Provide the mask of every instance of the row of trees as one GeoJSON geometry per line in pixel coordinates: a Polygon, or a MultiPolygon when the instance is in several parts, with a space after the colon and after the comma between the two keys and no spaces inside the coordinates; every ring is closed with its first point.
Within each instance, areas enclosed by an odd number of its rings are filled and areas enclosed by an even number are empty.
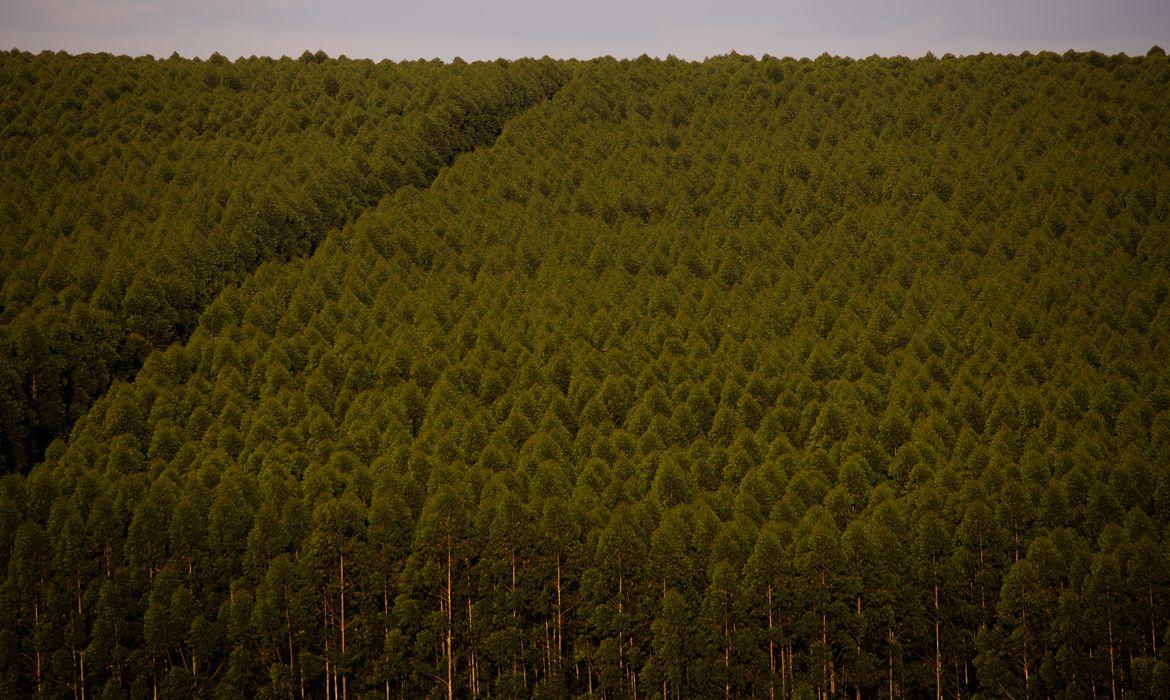
{"type": "Polygon", "coordinates": [[[30,616],[6,633],[7,693],[56,695],[101,690],[110,695],[182,697],[201,694],[301,696],[533,695],[802,696],[965,694],[1028,696],[1126,693],[1150,698],[1163,696],[1167,687],[1166,545],[1148,533],[1153,521],[1136,506],[1091,542],[1059,518],[1027,516],[1028,548],[1020,552],[1008,507],[1019,484],[951,493],[934,483],[906,499],[880,488],[857,514],[811,502],[821,495],[848,501],[848,489],[827,489],[823,473],[787,463],[754,469],[739,492],[705,494],[675,462],[657,469],[648,493],[634,504],[617,503],[545,464],[524,484],[504,474],[436,467],[420,512],[413,512],[401,491],[413,486],[378,469],[352,473],[339,494],[317,493],[314,508],[299,493],[282,502],[257,495],[273,486],[233,470],[219,476],[214,490],[156,480],[123,535],[111,520],[119,510],[115,499],[88,479],[85,505],[77,497],[58,500],[46,527],[26,522],[15,531],[8,580],[10,603],[30,616]]]}
{"type": "Polygon", "coordinates": [[[265,260],[285,260],[309,253],[325,235],[400,186],[424,186],[457,154],[491,142],[509,116],[552,94],[571,72],[572,65],[543,61],[443,64],[439,62],[376,63],[306,55],[300,60],[193,60],[13,53],[0,55],[2,173],[0,177],[0,359],[0,436],[0,470],[21,470],[35,462],[51,439],[62,436],[113,380],[131,378],[149,352],[188,337],[202,311],[226,283],[237,281],[265,260]]]}
{"type": "Polygon", "coordinates": [[[151,355],[132,383],[117,382],[29,474],[0,479],[0,680],[5,695],[364,697],[967,697],[1163,697],[1170,692],[1170,379],[1166,367],[1170,255],[1166,193],[1170,64],[1161,56],[1050,55],[959,59],[592,61],[553,96],[509,122],[493,145],[461,157],[426,189],[403,188],[323,241],[309,258],[265,265],[210,303],[189,341],[151,355]]]}

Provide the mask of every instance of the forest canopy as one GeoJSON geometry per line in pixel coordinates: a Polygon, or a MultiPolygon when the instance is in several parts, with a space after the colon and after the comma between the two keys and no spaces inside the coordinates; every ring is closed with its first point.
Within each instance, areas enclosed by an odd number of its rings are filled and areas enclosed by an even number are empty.
{"type": "Polygon", "coordinates": [[[54,438],[61,437],[114,380],[131,378],[151,351],[188,338],[202,311],[226,284],[239,281],[265,260],[287,260],[309,253],[327,233],[402,186],[424,187],[457,154],[491,142],[509,116],[551,94],[568,76],[572,65],[530,61],[445,65],[439,62],[397,63],[325,59],[324,54],[305,54],[300,60],[242,59],[231,63],[218,54],[207,61],[10,52],[0,56],[0,152],[4,165],[0,178],[0,426],[0,470],[25,470],[54,438]]]}
{"type": "Polygon", "coordinates": [[[1170,197],[1170,61],[1163,55],[1072,54],[800,60],[730,55],[705,60],[372,64],[308,55],[299,61],[164,61],[16,54],[3,57],[5,437],[8,472],[0,481],[0,694],[198,697],[1058,697],[1170,695],[1170,197]],[[25,441],[51,442],[39,462],[25,441]]]}

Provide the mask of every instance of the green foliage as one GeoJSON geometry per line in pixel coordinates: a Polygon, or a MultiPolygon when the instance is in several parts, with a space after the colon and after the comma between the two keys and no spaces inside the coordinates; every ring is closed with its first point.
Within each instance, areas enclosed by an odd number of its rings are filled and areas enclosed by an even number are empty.
{"type": "MultiPolygon", "coordinates": [[[[529,61],[445,65],[437,62],[392,63],[316,58],[312,61],[139,59],[101,55],[28,54],[13,51],[0,56],[5,125],[0,131],[0,280],[0,364],[5,365],[0,469],[23,470],[55,437],[61,437],[115,379],[131,377],[151,351],[188,337],[219,292],[265,262],[307,255],[329,233],[402,186],[424,187],[456,155],[492,141],[510,116],[552,93],[571,73],[571,65],[529,61]]],[[[215,328],[225,310],[220,307],[207,320],[215,328]]]]}

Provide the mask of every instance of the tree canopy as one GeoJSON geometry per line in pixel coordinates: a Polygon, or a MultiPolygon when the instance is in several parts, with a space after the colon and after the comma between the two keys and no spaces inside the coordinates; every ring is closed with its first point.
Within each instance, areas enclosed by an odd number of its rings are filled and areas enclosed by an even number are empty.
{"type": "Polygon", "coordinates": [[[572,72],[569,64],[529,61],[445,65],[438,62],[401,63],[337,60],[212,59],[208,61],[11,52],[0,55],[0,106],[5,118],[0,131],[0,280],[0,356],[3,360],[0,467],[20,471],[36,461],[52,438],[66,436],[74,421],[116,380],[131,378],[150,352],[188,338],[204,309],[226,284],[237,283],[264,262],[306,256],[327,234],[403,186],[423,187],[457,154],[490,142],[510,116],[552,93],[572,72]]]}

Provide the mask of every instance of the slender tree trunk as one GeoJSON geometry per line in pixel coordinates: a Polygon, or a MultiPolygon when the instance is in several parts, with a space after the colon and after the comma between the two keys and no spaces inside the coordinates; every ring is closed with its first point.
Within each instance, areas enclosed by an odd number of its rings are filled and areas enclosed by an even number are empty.
{"type": "MultiPolygon", "coordinates": [[[[345,583],[345,554],[340,552],[339,563],[340,603],[340,654],[341,662],[345,663],[346,643],[346,620],[345,597],[346,586],[345,583]]],[[[340,672],[342,692],[342,699],[347,700],[347,680],[344,668],[340,672]]]]}
{"type": "MultiPolygon", "coordinates": [[[[388,593],[388,587],[384,582],[383,587],[383,608],[384,648],[389,636],[389,628],[388,624],[389,618],[388,593]]],[[[388,674],[384,680],[385,700],[390,700],[390,682],[388,674]]]]}
{"type": "Polygon", "coordinates": [[[555,631],[550,631],[550,624],[547,616],[543,616],[542,625],[544,645],[544,653],[543,657],[544,663],[544,673],[546,678],[550,677],[552,673],[553,657],[552,647],[554,642],[555,631]]]}
{"type": "Polygon", "coordinates": [[[1110,680],[1111,696],[1112,700],[1117,700],[1117,695],[1115,673],[1114,642],[1112,628],[1112,615],[1109,616],[1108,623],[1109,646],[1110,668],[1110,680]]]}
{"type": "Polygon", "coordinates": [[[478,694],[478,668],[476,658],[474,636],[472,632],[473,628],[473,614],[471,597],[469,595],[466,600],[469,639],[471,640],[470,649],[469,675],[471,694],[474,699],[478,694]]]}
{"type": "Polygon", "coordinates": [[[1156,625],[1155,618],[1156,613],[1156,609],[1154,605],[1154,600],[1152,584],[1149,584],[1148,591],[1148,596],[1150,611],[1150,621],[1151,639],[1152,655],[1157,655],[1156,625]]]}
{"type": "Polygon", "coordinates": [[[786,647],[784,643],[778,644],[779,668],[781,686],[780,699],[786,700],[787,696],[787,674],[786,647]]]}
{"type": "Polygon", "coordinates": [[[894,637],[892,627],[888,627],[888,652],[887,656],[888,676],[888,681],[889,699],[893,700],[894,696],[894,675],[892,654],[894,646],[894,637]]]}
{"type": "MultiPolygon", "coordinates": [[[[835,674],[831,667],[832,659],[828,642],[827,627],[827,609],[823,606],[819,606],[822,625],[822,645],[823,649],[822,664],[821,693],[826,698],[830,695],[835,693],[835,674]]],[[[820,584],[828,600],[827,574],[823,569],[820,573],[820,584]]]]}
{"type": "MultiPolygon", "coordinates": [[[[85,651],[84,647],[78,650],[80,696],[81,700],[85,700],[86,688],[86,679],[84,655],[85,651]]],[[[81,581],[80,575],[76,579],[77,612],[79,622],[84,630],[84,612],[81,581]]]]}
{"type": "Polygon", "coordinates": [[[730,630],[729,618],[725,614],[724,627],[725,643],[723,657],[723,661],[725,672],[725,692],[724,694],[725,700],[730,700],[731,693],[730,686],[730,653],[731,649],[730,630]]]}
{"type": "Polygon", "coordinates": [[[822,664],[821,693],[823,697],[828,697],[828,665],[829,647],[827,641],[827,612],[822,608],[821,612],[822,624],[822,647],[823,651],[822,664]]]}
{"type": "Polygon", "coordinates": [[[454,696],[453,687],[453,625],[452,602],[452,545],[450,532],[447,538],[447,576],[446,597],[447,631],[446,647],[447,663],[446,675],[447,679],[447,694],[448,700],[453,700],[454,696]]]}
{"type": "MultiPolygon", "coordinates": [[[[1027,636],[1025,633],[1023,641],[1023,666],[1025,681],[1026,696],[1030,696],[1030,667],[1027,640],[1027,636]]],[[[1021,626],[1026,625],[1026,611],[1021,610],[1021,626]]]]}
{"type": "Polygon", "coordinates": [[[557,647],[558,665],[563,657],[563,620],[562,597],[561,560],[559,552],[556,558],[556,602],[557,637],[556,639],[557,647]]]}
{"type": "MultiPolygon", "coordinates": [[[[619,561],[618,576],[618,585],[617,610],[619,617],[623,614],[623,605],[622,601],[623,595],[623,578],[619,561]]],[[[624,653],[624,641],[623,626],[619,626],[618,635],[619,633],[619,668],[625,676],[624,653]]]]}
{"type": "MultiPolygon", "coordinates": [[[[859,664],[861,657],[861,645],[862,627],[861,623],[862,609],[862,599],[859,592],[856,599],[856,611],[858,618],[858,634],[856,644],[856,663],[859,664]]],[[[861,700],[861,687],[860,678],[855,677],[853,680],[855,687],[856,700],[861,700]]],[[[855,668],[855,674],[857,674],[857,669],[855,668]]]]}
{"type": "Polygon", "coordinates": [[[290,614],[287,604],[285,607],[286,629],[289,658],[290,676],[295,675],[295,669],[294,662],[295,656],[290,614]]]}
{"type": "Polygon", "coordinates": [[[828,655],[829,675],[829,696],[836,697],[836,677],[835,658],[830,652],[828,655]]]}
{"type": "Polygon", "coordinates": [[[329,623],[327,591],[323,591],[322,597],[323,629],[323,650],[326,691],[326,696],[327,700],[333,699],[331,684],[331,667],[329,659],[329,651],[330,647],[329,643],[330,627],[329,623]]]}
{"type": "Polygon", "coordinates": [[[766,588],[767,612],[768,625],[769,667],[769,696],[771,700],[775,700],[775,675],[776,671],[775,652],[775,644],[773,636],[773,623],[774,619],[773,600],[773,587],[769,584],[766,588]]]}
{"type": "MultiPolygon", "coordinates": [[[[516,605],[516,562],[515,553],[511,551],[510,556],[511,571],[510,588],[510,598],[512,610],[513,624],[516,629],[518,634],[520,634],[520,627],[516,605]]],[[[523,643],[521,643],[519,663],[524,672],[524,678],[523,685],[527,687],[527,677],[526,668],[523,651],[523,643]]],[[[517,675],[517,662],[514,657],[513,664],[513,674],[517,675]]]]}
{"type": "Polygon", "coordinates": [[[42,690],[42,665],[40,648],[38,639],[39,635],[39,603],[36,598],[39,593],[39,588],[34,594],[33,608],[34,616],[33,640],[35,664],[35,679],[38,696],[42,690]]]}
{"type": "Polygon", "coordinates": [[[788,695],[789,667],[790,663],[789,657],[786,651],[786,645],[782,645],[780,651],[781,673],[781,697],[787,699],[788,695]]]}
{"type": "Polygon", "coordinates": [[[934,616],[935,650],[935,669],[936,691],[936,700],[942,700],[941,682],[942,666],[941,653],[940,632],[939,596],[938,585],[936,582],[933,588],[934,598],[934,616]]]}

